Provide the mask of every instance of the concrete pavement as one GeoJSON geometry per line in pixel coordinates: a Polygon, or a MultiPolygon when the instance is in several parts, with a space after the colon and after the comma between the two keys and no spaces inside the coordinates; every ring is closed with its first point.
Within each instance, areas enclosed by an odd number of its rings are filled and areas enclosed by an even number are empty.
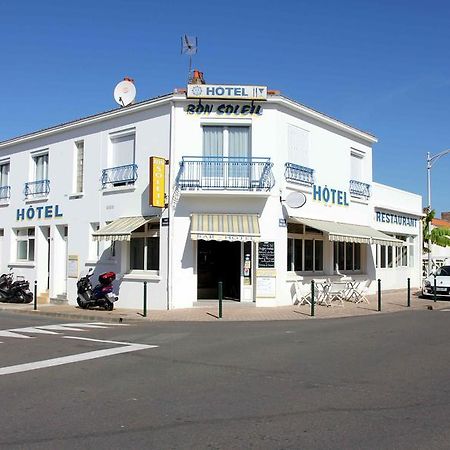
{"type": "MultiPolygon", "coordinates": [[[[382,312],[377,311],[378,304],[376,295],[368,296],[370,304],[345,302],[344,306],[325,307],[320,305],[316,305],[314,318],[310,314],[311,310],[309,305],[295,305],[275,307],[257,307],[252,303],[248,304],[224,300],[222,321],[265,321],[288,320],[311,320],[373,315],[392,313],[409,310],[442,309],[450,308],[450,302],[443,300],[435,302],[431,299],[421,299],[416,292],[411,294],[411,307],[407,308],[407,297],[406,290],[397,290],[382,292],[382,312]]],[[[218,301],[212,301],[198,302],[193,308],[164,311],[151,309],[147,311],[147,316],[143,317],[142,310],[120,308],[120,300],[117,306],[113,311],[107,311],[96,309],[85,310],[73,305],[40,304],[36,311],[33,308],[33,304],[12,304],[0,303],[0,311],[19,313],[45,315],[49,316],[93,321],[132,322],[186,321],[193,322],[218,321],[218,301]]]]}

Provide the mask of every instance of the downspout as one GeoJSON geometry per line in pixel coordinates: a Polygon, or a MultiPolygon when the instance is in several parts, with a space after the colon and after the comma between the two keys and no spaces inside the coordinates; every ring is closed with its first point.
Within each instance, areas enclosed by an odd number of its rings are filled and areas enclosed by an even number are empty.
{"type": "Polygon", "coordinates": [[[174,163],[172,159],[174,150],[174,137],[175,107],[173,99],[171,105],[169,132],[170,137],[168,158],[169,162],[168,167],[168,218],[168,228],[167,259],[167,310],[172,309],[172,296],[173,292],[172,285],[172,272],[173,272],[171,263],[172,259],[172,236],[173,224],[172,219],[173,213],[172,196],[173,198],[172,175],[172,168],[174,163]]]}

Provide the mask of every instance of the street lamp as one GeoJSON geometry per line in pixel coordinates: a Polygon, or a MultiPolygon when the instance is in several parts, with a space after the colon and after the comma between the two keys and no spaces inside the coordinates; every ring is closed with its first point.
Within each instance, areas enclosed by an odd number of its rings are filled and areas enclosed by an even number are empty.
{"type": "MultiPolygon", "coordinates": [[[[427,181],[428,203],[428,212],[431,212],[431,169],[434,164],[442,157],[450,153],[450,148],[432,156],[429,151],[427,154],[427,181]]],[[[431,272],[431,228],[430,226],[428,236],[428,274],[432,273],[431,272]]]]}

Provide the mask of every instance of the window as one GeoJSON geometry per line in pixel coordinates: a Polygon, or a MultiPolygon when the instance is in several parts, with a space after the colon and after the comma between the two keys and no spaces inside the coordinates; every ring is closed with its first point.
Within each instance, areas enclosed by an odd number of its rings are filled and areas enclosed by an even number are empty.
{"type": "Polygon", "coordinates": [[[110,136],[111,144],[110,167],[119,167],[134,164],[135,140],[135,133],[133,130],[132,132],[122,133],[118,134],[117,136],[113,135],[110,136]]]}
{"type": "Polygon", "coordinates": [[[362,181],[364,179],[363,166],[363,159],[364,155],[360,152],[359,152],[352,150],[351,153],[350,180],[362,181]]]}
{"type": "Polygon", "coordinates": [[[34,228],[25,228],[21,229],[17,229],[15,232],[16,234],[17,248],[17,254],[16,259],[19,261],[34,261],[35,245],[35,232],[34,228]]]}
{"type": "Polygon", "coordinates": [[[361,243],[343,242],[334,242],[334,267],[338,267],[339,270],[346,271],[361,271],[361,243]]]}
{"type": "MultiPolygon", "coordinates": [[[[207,158],[222,158],[226,157],[233,158],[251,158],[250,132],[250,128],[246,126],[203,126],[203,156],[207,158]]],[[[203,172],[203,176],[208,177],[223,177],[225,167],[222,160],[216,164],[212,163],[204,166],[203,172]]],[[[251,167],[247,163],[243,164],[236,164],[231,163],[228,168],[228,175],[231,177],[249,177],[248,171],[251,167]]]]}
{"type": "Polygon", "coordinates": [[[305,167],[309,167],[310,162],[309,159],[309,133],[308,131],[293,125],[289,124],[287,129],[288,137],[287,136],[288,144],[288,162],[296,164],[305,167]]]}
{"type": "Polygon", "coordinates": [[[414,237],[412,236],[401,235],[397,235],[394,237],[404,242],[403,246],[399,247],[399,246],[395,247],[395,267],[414,267],[414,237]]]}
{"type": "Polygon", "coordinates": [[[160,249],[159,226],[159,222],[157,223],[149,223],[140,227],[131,234],[130,247],[130,270],[159,271],[159,255],[160,249]]]}
{"type": "Polygon", "coordinates": [[[82,193],[83,191],[84,162],[84,141],[79,141],[75,143],[74,169],[75,167],[74,174],[74,181],[73,192],[78,193],[82,193]]]}
{"type": "Polygon", "coordinates": [[[321,232],[312,228],[306,227],[300,224],[288,224],[287,270],[298,272],[319,272],[323,271],[323,241],[321,237],[321,232]],[[298,234],[302,234],[301,238],[298,234]]]}
{"type": "Polygon", "coordinates": [[[34,181],[40,181],[47,180],[48,178],[48,153],[43,153],[37,155],[33,157],[34,165],[34,181]]]}
{"type": "Polygon", "coordinates": [[[0,201],[2,200],[9,199],[10,195],[9,178],[10,167],[10,163],[8,162],[0,162],[0,201]]]}
{"type": "Polygon", "coordinates": [[[9,186],[9,181],[10,163],[8,162],[0,162],[0,188],[9,186]]]}

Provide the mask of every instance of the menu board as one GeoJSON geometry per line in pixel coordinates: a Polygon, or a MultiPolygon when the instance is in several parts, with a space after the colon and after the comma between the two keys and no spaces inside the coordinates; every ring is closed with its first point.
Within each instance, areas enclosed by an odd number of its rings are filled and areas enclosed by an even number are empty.
{"type": "Polygon", "coordinates": [[[275,268],[275,259],[274,242],[258,242],[258,268],[275,268]]]}

